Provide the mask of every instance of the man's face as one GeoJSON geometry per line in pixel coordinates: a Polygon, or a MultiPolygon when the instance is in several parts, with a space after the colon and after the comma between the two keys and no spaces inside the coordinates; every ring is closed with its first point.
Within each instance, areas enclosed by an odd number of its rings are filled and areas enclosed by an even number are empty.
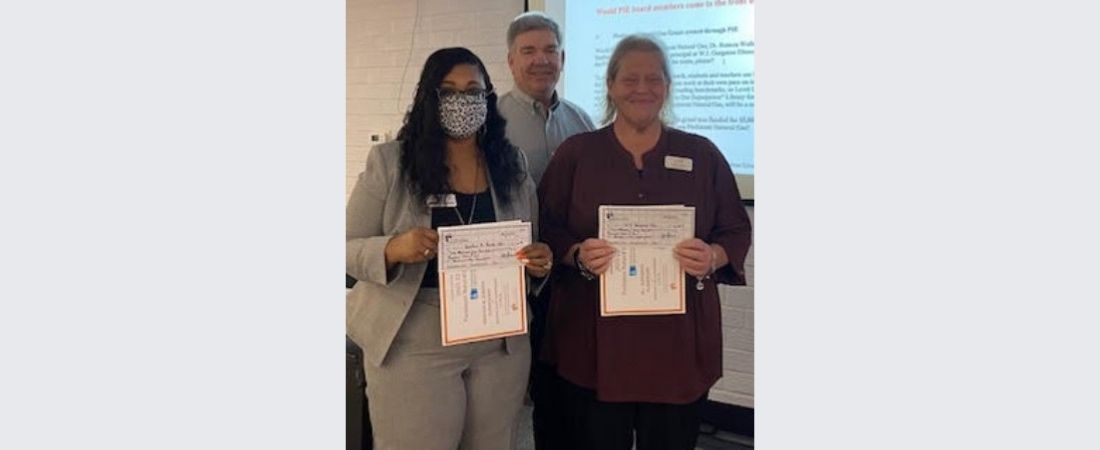
{"type": "Polygon", "coordinates": [[[533,97],[550,97],[558,81],[564,60],[564,55],[553,31],[541,29],[528,31],[517,35],[508,54],[508,63],[511,70],[516,87],[533,97]]]}

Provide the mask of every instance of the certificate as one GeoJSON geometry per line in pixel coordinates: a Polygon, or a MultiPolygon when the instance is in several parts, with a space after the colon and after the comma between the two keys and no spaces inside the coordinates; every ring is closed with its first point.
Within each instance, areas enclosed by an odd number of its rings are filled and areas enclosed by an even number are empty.
{"type": "Polygon", "coordinates": [[[637,206],[618,206],[604,205],[599,208],[599,238],[607,241],[617,250],[607,271],[600,276],[601,316],[682,314],[686,312],[685,302],[685,274],[674,256],[673,249],[679,243],[694,236],[695,208],[681,205],[637,206]]]}
{"type": "Polygon", "coordinates": [[[527,333],[526,298],[526,282],[523,264],[516,258],[515,253],[531,242],[531,224],[527,222],[510,221],[438,228],[438,269],[441,314],[442,345],[447,346],[523,334],[527,333]]]}

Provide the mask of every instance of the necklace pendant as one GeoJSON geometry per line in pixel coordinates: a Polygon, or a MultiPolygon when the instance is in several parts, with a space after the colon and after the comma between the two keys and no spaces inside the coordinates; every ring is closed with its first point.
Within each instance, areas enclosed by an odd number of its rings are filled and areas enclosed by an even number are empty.
{"type": "Polygon", "coordinates": [[[474,215],[476,210],[477,200],[477,194],[474,194],[470,209],[468,216],[464,218],[459,210],[458,205],[452,206],[452,209],[462,225],[468,225],[474,223],[474,215]]]}
{"type": "Polygon", "coordinates": [[[703,282],[703,278],[701,278],[697,277],[697,282],[695,286],[698,291],[702,291],[705,287],[703,282]]]}

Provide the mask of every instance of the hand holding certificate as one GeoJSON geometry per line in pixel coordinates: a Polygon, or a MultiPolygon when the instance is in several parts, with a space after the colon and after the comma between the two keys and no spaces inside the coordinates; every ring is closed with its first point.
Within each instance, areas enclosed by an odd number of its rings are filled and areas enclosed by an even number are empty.
{"type": "Polygon", "coordinates": [[[614,206],[604,205],[599,208],[599,238],[609,242],[617,251],[607,271],[600,276],[601,316],[682,314],[686,311],[685,300],[684,272],[673,254],[673,248],[682,241],[694,236],[695,208],[678,205],[646,206],[614,206]]]}
{"type": "Polygon", "coordinates": [[[526,301],[526,283],[523,264],[516,258],[516,252],[531,242],[531,223],[510,221],[438,228],[439,240],[438,259],[442,338],[442,345],[447,346],[523,334],[527,332],[526,301]]]}

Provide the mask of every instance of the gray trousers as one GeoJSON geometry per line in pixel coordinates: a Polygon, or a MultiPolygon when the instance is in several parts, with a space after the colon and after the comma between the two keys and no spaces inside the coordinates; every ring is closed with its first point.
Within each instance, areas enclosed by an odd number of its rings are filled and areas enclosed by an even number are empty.
{"type": "Polygon", "coordinates": [[[516,447],[518,419],[528,378],[530,351],[528,340],[507,354],[501,339],[445,347],[441,345],[440,314],[437,289],[421,289],[402,325],[382,365],[377,367],[365,362],[369,410],[374,436],[374,448],[380,450],[510,450],[516,447]]]}

